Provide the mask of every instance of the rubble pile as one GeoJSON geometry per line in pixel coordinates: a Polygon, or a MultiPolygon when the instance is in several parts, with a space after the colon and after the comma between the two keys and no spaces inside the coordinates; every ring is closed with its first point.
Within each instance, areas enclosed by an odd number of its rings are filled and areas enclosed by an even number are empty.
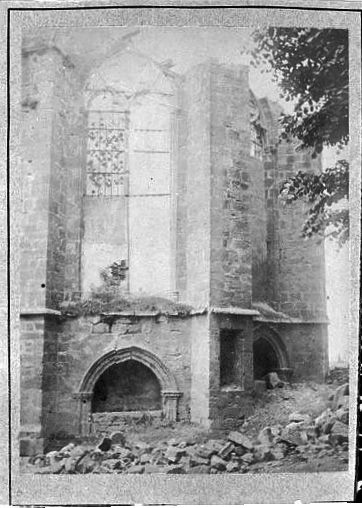
{"type": "Polygon", "coordinates": [[[242,425],[239,431],[231,431],[225,439],[206,439],[201,444],[191,439],[181,441],[174,438],[169,440],[150,444],[143,442],[128,442],[122,432],[115,432],[108,437],[103,437],[97,446],[70,443],[58,451],[52,451],[46,454],[33,457],[31,461],[39,473],[71,474],[100,473],[145,474],[150,473],[183,474],[247,473],[253,465],[263,462],[273,464],[293,455],[299,456],[301,460],[311,454],[320,457],[348,449],[348,384],[337,388],[329,407],[314,419],[309,415],[296,412],[289,415],[289,423],[283,427],[279,425],[266,427],[261,430],[256,438],[250,438],[243,429],[247,428],[247,423],[242,425]]]}

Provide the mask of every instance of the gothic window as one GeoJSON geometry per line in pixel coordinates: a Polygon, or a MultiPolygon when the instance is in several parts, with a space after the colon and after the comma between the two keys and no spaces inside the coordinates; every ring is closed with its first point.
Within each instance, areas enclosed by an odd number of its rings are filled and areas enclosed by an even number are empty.
{"type": "Polygon", "coordinates": [[[263,130],[260,126],[255,123],[251,123],[250,128],[250,134],[251,138],[250,147],[250,155],[260,160],[262,160],[263,152],[263,130]]]}
{"type": "Polygon", "coordinates": [[[265,135],[265,129],[263,125],[260,110],[256,99],[253,93],[250,91],[250,99],[249,103],[250,113],[250,156],[262,160],[263,156],[263,151],[265,135]]]}
{"type": "Polygon", "coordinates": [[[87,150],[86,195],[91,196],[119,196],[126,194],[128,170],[128,111],[89,111],[88,122],[87,150]]]}

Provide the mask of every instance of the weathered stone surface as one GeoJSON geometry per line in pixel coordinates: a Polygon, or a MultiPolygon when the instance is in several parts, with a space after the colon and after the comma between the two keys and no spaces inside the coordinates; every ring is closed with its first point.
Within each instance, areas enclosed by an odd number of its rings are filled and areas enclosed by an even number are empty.
{"type": "MultiPolygon", "coordinates": [[[[227,442],[218,452],[218,454],[222,459],[226,460],[235,449],[235,445],[231,442],[227,442]]],[[[241,455],[246,452],[244,447],[239,447],[240,451],[241,451],[240,455],[241,455]]]]}
{"type": "Polygon", "coordinates": [[[235,461],[231,461],[227,463],[226,467],[226,471],[229,473],[234,473],[239,472],[240,468],[239,463],[235,461]]]}
{"type": "Polygon", "coordinates": [[[240,446],[242,446],[248,450],[250,450],[254,447],[250,439],[244,434],[238,433],[240,432],[232,431],[228,436],[228,440],[240,446]]]}
{"type": "Polygon", "coordinates": [[[195,449],[196,454],[203,458],[208,459],[214,454],[218,452],[214,448],[214,447],[206,445],[200,445],[195,449]]]}
{"type": "Polygon", "coordinates": [[[210,459],[201,457],[195,453],[190,453],[190,463],[191,467],[201,465],[209,465],[209,460],[210,459]]]}
{"type": "Polygon", "coordinates": [[[272,389],[276,388],[277,387],[282,387],[285,385],[284,384],[280,379],[277,373],[275,372],[270,372],[272,373],[268,373],[265,377],[265,380],[267,388],[272,389]]]}
{"type": "Polygon", "coordinates": [[[113,444],[117,444],[122,446],[125,444],[126,440],[124,434],[121,432],[113,432],[110,436],[110,438],[113,444]]]}
{"type": "Polygon", "coordinates": [[[225,461],[220,457],[216,455],[213,455],[211,458],[210,464],[212,468],[214,468],[219,471],[224,471],[226,468],[227,462],[225,461]]]}
{"type": "Polygon", "coordinates": [[[336,411],[339,407],[343,407],[345,406],[347,401],[347,407],[348,405],[348,401],[345,397],[349,396],[349,385],[350,384],[346,383],[345,384],[337,388],[337,389],[334,395],[332,403],[332,409],[336,411]]]}
{"type": "Polygon", "coordinates": [[[350,409],[341,407],[341,408],[338,409],[335,414],[337,419],[341,421],[343,423],[348,425],[349,421],[349,410],[350,409]]]}
{"type": "Polygon", "coordinates": [[[291,423],[286,426],[282,432],[281,437],[282,440],[287,442],[293,445],[298,445],[305,444],[308,440],[307,434],[304,430],[300,428],[297,423],[291,423]]]}
{"type": "Polygon", "coordinates": [[[143,465],[150,462],[152,459],[152,455],[150,454],[144,453],[146,454],[142,454],[139,459],[139,463],[143,465]]]}
{"type": "Polygon", "coordinates": [[[254,460],[254,457],[252,453],[245,453],[241,458],[243,462],[247,464],[251,464],[254,460]]]}
{"type": "Polygon", "coordinates": [[[188,474],[208,474],[210,471],[210,467],[206,465],[200,465],[190,468],[190,470],[188,472],[188,474]]]}
{"type": "Polygon", "coordinates": [[[163,472],[163,468],[157,465],[153,464],[146,464],[145,466],[144,473],[147,474],[154,474],[161,473],[163,472]]]}
{"type": "Polygon", "coordinates": [[[259,395],[265,392],[267,388],[266,381],[264,380],[255,380],[254,383],[255,394],[259,395]]]}
{"type": "Polygon", "coordinates": [[[126,472],[129,474],[140,474],[144,473],[145,467],[142,465],[133,465],[127,469],[126,472]]]}
{"type": "Polygon", "coordinates": [[[289,414],[289,422],[294,422],[298,423],[300,422],[309,423],[313,420],[312,419],[309,415],[305,414],[301,414],[296,412],[289,414]]]}
{"type": "Polygon", "coordinates": [[[331,429],[330,438],[330,442],[334,445],[340,444],[348,442],[349,426],[339,421],[336,421],[333,425],[331,429]]]}
{"type": "Polygon", "coordinates": [[[261,461],[265,461],[272,460],[273,458],[270,446],[266,445],[256,445],[253,452],[254,460],[258,462],[261,461]]]}
{"type": "Polygon", "coordinates": [[[185,449],[181,449],[173,446],[167,449],[165,453],[165,457],[171,462],[175,463],[178,462],[185,453],[185,449]]]}
{"type": "Polygon", "coordinates": [[[172,465],[165,467],[165,473],[168,474],[185,474],[186,472],[184,467],[180,465],[172,465]]]}
{"type": "Polygon", "coordinates": [[[272,431],[271,427],[264,427],[259,433],[257,438],[258,442],[264,445],[270,445],[273,441],[275,437],[272,431]]]}
{"type": "Polygon", "coordinates": [[[281,460],[285,457],[286,453],[286,450],[282,447],[275,447],[270,450],[270,454],[271,460],[281,460]]]}

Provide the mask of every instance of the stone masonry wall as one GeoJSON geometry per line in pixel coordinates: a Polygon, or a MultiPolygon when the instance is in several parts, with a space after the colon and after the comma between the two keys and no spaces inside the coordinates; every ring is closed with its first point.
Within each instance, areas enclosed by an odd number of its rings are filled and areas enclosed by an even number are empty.
{"type": "Polygon", "coordinates": [[[281,111],[278,105],[264,100],[260,102],[267,122],[269,143],[266,149],[264,159],[265,181],[265,194],[267,209],[267,249],[268,261],[267,294],[268,300],[272,307],[295,317],[306,319],[325,319],[326,312],[325,305],[325,291],[324,250],[323,243],[319,244],[316,238],[305,240],[301,237],[301,229],[306,216],[307,205],[301,202],[297,202],[289,206],[284,206],[278,196],[281,182],[301,170],[320,172],[321,168],[320,158],[314,160],[308,151],[296,151],[296,142],[277,144],[278,128],[278,117],[281,111]]]}
{"type": "Polygon", "coordinates": [[[311,323],[295,324],[284,324],[280,323],[273,326],[280,336],[287,349],[290,365],[293,370],[293,381],[297,381],[313,380],[317,382],[324,382],[328,367],[328,333],[326,324],[315,324],[311,323]]]}
{"type": "Polygon", "coordinates": [[[193,69],[185,76],[184,93],[184,105],[186,113],[187,146],[184,150],[187,173],[186,185],[182,185],[186,191],[185,196],[187,213],[186,230],[186,292],[180,297],[196,307],[201,307],[209,304],[210,292],[210,175],[210,72],[209,65],[204,64],[193,69]]]}
{"type": "MultiPolygon", "coordinates": [[[[69,318],[64,320],[58,331],[56,345],[53,341],[53,355],[51,364],[47,369],[47,393],[49,397],[48,411],[44,416],[45,433],[48,437],[60,432],[77,435],[79,422],[77,401],[73,397],[73,393],[78,391],[82,380],[90,367],[107,352],[132,346],[137,346],[153,353],[165,364],[174,375],[178,384],[178,389],[183,393],[179,403],[179,414],[181,418],[185,418],[189,415],[191,376],[191,352],[192,328],[191,324],[194,318],[161,318],[157,321],[152,317],[123,317],[116,320],[111,328],[107,324],[99,323],[99,318],[95,317],[85,318],[69,318]]],[[[50,351],[50,343],[45,347],[50,351]]]]}
{"type": "Polygon", "coordinates": [[[225,67],[213,63],[210,68],[211,90],[211,185],[210,189],[211,225],[211,296],[211,305],[223,307],[233,306],[250,308],[251,303],[251,270],[252,258],[250,204],[250,173],[249,156],[250,148],[248,67],[225,67]]]}
{"type": "Polygon", "coordinates": [[[23,53],[23,92],[22,107],[23,113],[22,154],[24,187],[23,192],[23,226],[21,279],[22,279],[22,308],[46,307],[55,308],[63,297],[65,288],[79,291],[79,260],[82,182],[81,172],[82,160],[83,126],[82,103],[80,96],[81,87],[79,79],[70,61],[54,48],[36,46],[30,41],[25,41],[23,53]]]}
{"type": "Polygon", "coordinates": [[[84,118],[82,88],[82,83],[72,64],[59,57],[56,68],[53,104],[54,113],[53,118],[51,154],[51,171],[49,215],[49,231],[47,281],[47,306],[54,308],[64,298],[64,293],[80,291],[80,252],[82,201],[83,190],[84,138],[84,118]]]}
{"type": "Polygon", "coordinates": [[[22,120],[21,143],[22,179],[23,183],[22,194],[23,214],[22,218],[23,234],[21,240],[21,247],[22,251],[20,273],[22,293],[21,298],[21,308],[45,307],[48,234],[48,217],[51,155],[51,138],[53,113],[52,104],[54,81],[54,72],[53,68],[55,55],[51,53],[40,54],[24,52],[23,56],[22,79],[22,120]]]}

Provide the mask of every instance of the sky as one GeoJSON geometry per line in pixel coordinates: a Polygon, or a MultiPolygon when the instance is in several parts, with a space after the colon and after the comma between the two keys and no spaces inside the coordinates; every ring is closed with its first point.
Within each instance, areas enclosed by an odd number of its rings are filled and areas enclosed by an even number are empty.
{"type": "MultiPolygon", "coordinates": [[[[133,40],[134,47],[160,62],[171,59],[175,64],[172,70],[181,74],[185,73],[188,69],[210,58],[214,58],[222,63],[236,65],[248,65],[249,61],[248,56],[241,53],[242,48],[251,46],[250,28],[232,27],[153,27],[141,27],[140,32],[133,40]]],[[[348,244],[340,249],[331,241],[325,241],[326,259],[327,309],[330,322],[329,329],[329,353],[331,365],[340,357],[347,359],[349,311],[349,273],[348,244]]],[[[251,88],[258,97],[266,97],[280,103],[286,112],[291,112],[292,105],[280,98],[280,92],[276,83],[272,82],[270,74],[262,73],[258,69],[250,68],[249,82],[251,88]]],[[[325,168],[335,160],[336,155],[335,150],[325,150],[321,157],[325,168]]],[[[107,36],[117,38],[121,34],[126,33],[130,30],[126,28],[106,28],[107,36]]],[[[96,37],[93,32],[92,38],[96,37]]]]}

